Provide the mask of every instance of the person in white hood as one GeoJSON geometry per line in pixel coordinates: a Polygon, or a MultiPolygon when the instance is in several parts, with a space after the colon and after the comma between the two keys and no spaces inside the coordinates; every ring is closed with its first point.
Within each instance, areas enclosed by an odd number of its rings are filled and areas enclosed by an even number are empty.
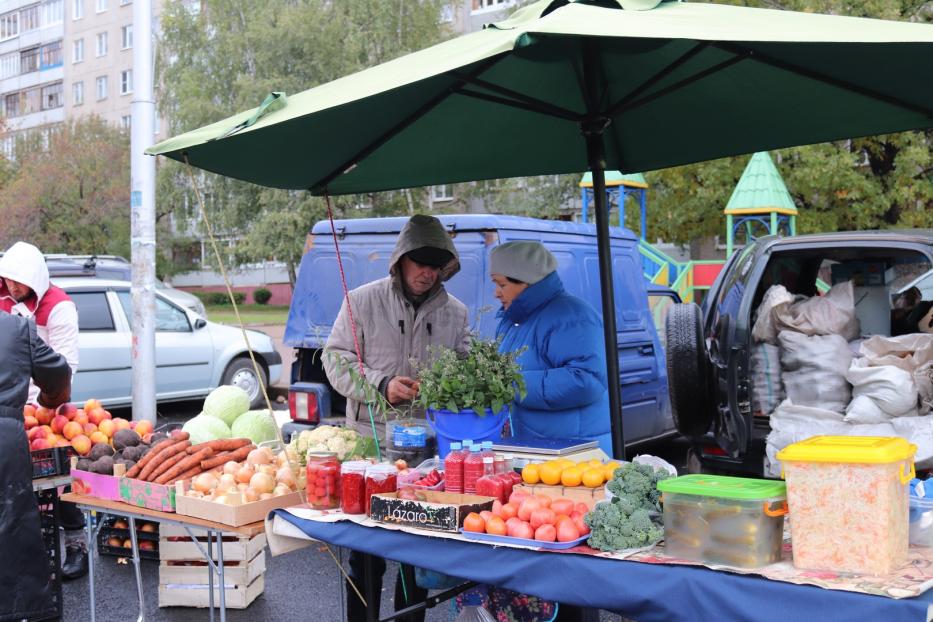
{"type": "MultiPolygon", "coordinates": [[[[0,259],[0,310],[35,320],[39,337],[54,350],[65,357],[74,374],[79,363],[78,344],[78,315],[75,305],[64,291],[50,283],[49,273],[44,257],[39,249],[33,245],[21,241],[15,243],[0,259]]],[[[31,383],[29,393],[29,402],[34,404],[40,390],[31,383]]]]}
{"type": "MultiPolygon", "coordinates": [[[[34,320],[38,335],[43,342],[65,358],[74,376],[79,362],[78,335],[79,329],[77,308],[74,303],[64,291],[50,283],[49,273],[43,254],[35,245],[20,241],[11,246],[0,259],[0,311],[34,320]]],[[[65,532],[66,558],[62,566],[62,573],[65,578],[72,579],[80,577],[87,573],[87,546],[84,531],[84,516],[72,503],[62,503],[60,509],[61,524],[65,532]]],[[[29,383],[28,403],[36,403],[40,392],[34,382],[29,383]]]]}

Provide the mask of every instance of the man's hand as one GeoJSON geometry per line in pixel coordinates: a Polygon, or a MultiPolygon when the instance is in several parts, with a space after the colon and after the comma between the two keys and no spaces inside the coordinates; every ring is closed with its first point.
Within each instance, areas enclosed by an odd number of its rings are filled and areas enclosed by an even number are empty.
{"type": "Polygon", "coordinates": [[[389,403],[393,405],[414,399],[418,393],[418,382],[410,377],[400,376],[395,376],[389,382],[386,388],[386,396],[389,403]]]}

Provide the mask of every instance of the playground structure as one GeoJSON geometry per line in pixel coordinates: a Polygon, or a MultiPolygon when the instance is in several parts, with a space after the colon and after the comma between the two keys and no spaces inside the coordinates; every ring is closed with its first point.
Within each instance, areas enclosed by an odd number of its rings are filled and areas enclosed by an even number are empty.
{"type": "MultiPolygon", "coordinates": [[[[757,152],[751,157],[724,210],[726,217],[726,259],[734,253],[737,234],[746,245],[763,235],[780,234],[795,235],[797,210],[781,176],[767,152],[757,152]]],[[[649,186],[642,173],[623,174],[618,171],[606,171],[607,208],[619,207],[619,223],[624,224],[626,200],[630,198],[637,202],[640,210],[639,244],[644,275],[649,283],[667,286],[676,291],[684,303],[698,301],[701,292],[709,289],[726,262],[719,260],[677,261],[647,241],[647,191],[649,186]]],[[[589,207],[593,201],[592,174],[586,173],[580,181],[582,204],[581,220],[588,223],[589,207]]]]}

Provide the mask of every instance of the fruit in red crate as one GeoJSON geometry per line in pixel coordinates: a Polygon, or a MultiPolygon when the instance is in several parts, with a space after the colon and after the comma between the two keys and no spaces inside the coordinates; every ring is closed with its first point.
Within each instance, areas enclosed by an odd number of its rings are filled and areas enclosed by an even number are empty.
{"type": "Polygon", "coordinates": [[[560,522],[557,528],[557,541],[562,542],[567,542],[578,539],[581,534],[571,519],[560,522]]]}
{"type": "Polygon", "coordinates": [[[470,512],[464,519],[464,530],[472,532],[481,533],[485,533],[485,521],[480,515],[474,512],[470,512]]]}
{"type": "Polygon", "coordinates": [[[151,541],[147,540],[143,540],[139,542],[139,549],[147,551],[155,551],[156,547],[155,543],[151,541]]]}
{"type": "Polygon", "coordinates": [[[123,542],[120,538],[116,537],[110,537],[107,541],[107,545],[111,546],[112,547],[121,547],[123,546],[123,542]]]}
{"type": "Polygon", "coordinates": [[[37,420],[34,416],[28,415],[24,417],[24,424],[26,430],[30,430],[34,428],[39,425],[37,420]]]}
{"type": "Polygon", "coordinates": [[[116,423],[111,420],[104,419],[97,423],[99,431],[105,434],[108,438],[112,438],[117,429],[116,423]]]}
{"type": "Polygon", "coordinates": [[[123,540],[123,545],[121,545],[125,548],[132,548],[132,540],[128,538],[123,540]]]}
{"type": "Polygon", "coordinates": [[[488,534],[502,536],[507,535],[507,530],[505,522],[501,517],[493,516],[486,522],[485,529],[488,534]]]}
{"type": "Polygon", "coordinates": [[[74,419],[77,414],[77,409],[75,405],[70,403],[66,403],[61,405],[57,409],[56,414],[61,415],[66,417],[69,421],[74,419]]]}
{"type": "Polygon", "coordinates": [[[55,415],[51,421],[50,425],[52,430],[56,434],[61,434],[64,427],[69,421],[65,416],[59,415],[55,415]]]}
{"type": "Polygon", "coordinates": [[[91,441],[86,435],[81,434],[72,439],[71,440],[71,445],[81,456],[86,455],[90,452],[92,445],[91,441]]]}
{"type": "Polygon", "coordinates": [[[74,421],[70,421],[66,423],[62,431],[63,436],[67,439],[70,440],[81,434],[85,433],[82,425],[74,421]]]}
{"type": "Polygon", "coordinates": [[[35,416],[40,425],[48,425],[51,421],[55,413],[51,410],[42,406],[36,408],[35,416]]]}
{"type": "Polygon", "coordinates": [[[534,531],[534,539],[539,541],[550,542],[556,541],[556,530],[554,526],[550,524],[543,524],[534,531]]]}

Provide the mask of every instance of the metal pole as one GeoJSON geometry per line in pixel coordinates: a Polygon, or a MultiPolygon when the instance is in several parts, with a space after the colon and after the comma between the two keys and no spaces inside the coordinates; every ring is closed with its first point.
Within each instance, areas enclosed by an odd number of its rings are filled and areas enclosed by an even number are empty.
{"type": "Polygon", "coordinates": [[[132,271],[132,399],[133,419],[156,422],[155,395],[155,265],[156,261],[155,210],[155,159],[145,155],[144,151],[154,140],[155,123],[153,90],[152,19],[151,0],[136,0],[133,4],[133,97],[131,104],[131,249],[132,271]]]}
{"type": "Polygon", "coordinates": [[[145,622],[145,602],[143,594],[142,586],[139,551],[135,522],[135,517],[129,514],[129,527],[133,552],[133,561],[139,605],[139,614],[137,618],[139,622],[145,622]]]}
{"type": "Polygon", "coordinates": [[[92,513],[90,509],[83,509],[84,514],[88,551],[89,581],[90,607],[90,622],[96,622],[96,606],[95,583],[95,563],[96,543],[95,532],[92,525],[92,513]]]}
{"type": "Polygon", "coordinates": [[[607,372],[613,454],[615,458],[625,460],[621,386],[619,364],[610,239],[609,234],[609,216],[606,202],[605,171],[605,151],[602,136],[603,125],[597,122],[588,127],[584,126],[583,131],[586,141],[589,167],[592,173],[594,197],[594,208],[597,232],[598,257],[607,372]]]}

